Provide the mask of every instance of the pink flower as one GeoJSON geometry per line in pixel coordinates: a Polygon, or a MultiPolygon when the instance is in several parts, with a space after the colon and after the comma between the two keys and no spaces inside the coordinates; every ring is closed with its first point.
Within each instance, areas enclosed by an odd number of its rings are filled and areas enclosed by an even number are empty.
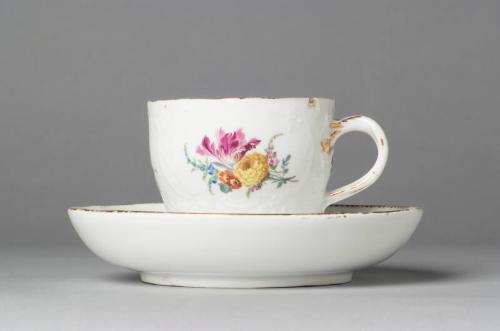
{"type": "Polygon", "coordinates": [[[248,141],[245,139],[245,135],[241,129],[231,132],[226,133],[223,129],[219,129],[216,133],[215,139],[218,143],[218,147],[206,135],[202,140],[201,144],[197,147],[196,152],[201,155],[208,156],[212,156],[216,158],[220,161],[226,164],[231,164],[237,162],[243,158],[247,152],[255,148],[260,142],[260,140],[253,138],[248,141]]]}
{"type": "Polygon", "coordinates": [[[250,188],[250,192],[254,192],[260,190],[262,187],[262,183],[258,184],[250,188]]]}
{"type": "Polygon", "coordinates": [[[278,161],[277,159],[270,159],[269,162],[269,166],[273,167],[277,166],[279,162],[278,161]]]}

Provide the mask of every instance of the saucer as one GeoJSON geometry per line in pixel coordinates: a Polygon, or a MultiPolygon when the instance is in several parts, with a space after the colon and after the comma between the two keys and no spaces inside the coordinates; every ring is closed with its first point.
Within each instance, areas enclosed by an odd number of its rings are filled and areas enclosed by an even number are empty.
{"type": "Polygon", "coordinates": [[[165,212],[163,204],[137,204],[129,205],[70,208],[68,212],[73,226],[87,247],[98,256],[112,264],[139,271],[143,282],[162,285],[197,287],[245,288],[284,287],[339,284],[351,281],[353,271],[379,263],[390,257],[409,240],[421,219],[422,210],[415,207],[373,206],[332,206],[323,214],[252,215],[248,214],[198,214],[165,212]]]}

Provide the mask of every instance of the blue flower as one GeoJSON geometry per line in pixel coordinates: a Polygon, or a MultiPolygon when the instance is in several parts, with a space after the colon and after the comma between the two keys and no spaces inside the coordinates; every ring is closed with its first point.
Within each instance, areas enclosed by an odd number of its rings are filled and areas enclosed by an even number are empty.
{"type": "Polygon", "coordinates": [[[219,185],[220,191],[224,193],[228,193],[232,191],[232,190],[228,185],[220,183],[219,185]]]}

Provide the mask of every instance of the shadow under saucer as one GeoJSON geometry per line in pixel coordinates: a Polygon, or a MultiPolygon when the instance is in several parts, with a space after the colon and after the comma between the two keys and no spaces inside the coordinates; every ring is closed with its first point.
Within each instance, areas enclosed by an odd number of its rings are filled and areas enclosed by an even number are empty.
{"type": "MultiPolygon", "coordinates": [[[[359,270],[354,272],[353,280],[349,283],[344,284],[339,286],[346,287],[361,287],[384,286],[412,284],[427,283],[444,281],[460,277],[460,274],[455,272],[424,268],[399,267],[385,266],[376,266],[370,268],[359,270]]],[[[107,281],[123,284],[132,285],[145,285],[141,282],[139,273],[131,271],[124,271],[105,275],[103,278],[107,281]]],[[[335,287],[340,285],[325,285],[335,287]]],[[[321,288],[323,286],[312,286],[321,288]]]]}
{"type": "Polygon", "coordinates": [[[131,271],[125,271],[121,272],[117,272],[104,275],[102,278],[107,281],[117,283],[130,285],[131,284],[143,285],[143,284],[140,279],[140,275],[139,272],[131,271]]]}
{"type": "Polygon", "coordinates": [[[460,277],[460,274],[454,272],[435,269],[403,267],[377,266],[365,269],[356,271],[355,270],[352,282],[345,286],[352,287],[375,286],[383,286],[426,283],[444,281],[460,277]]]}

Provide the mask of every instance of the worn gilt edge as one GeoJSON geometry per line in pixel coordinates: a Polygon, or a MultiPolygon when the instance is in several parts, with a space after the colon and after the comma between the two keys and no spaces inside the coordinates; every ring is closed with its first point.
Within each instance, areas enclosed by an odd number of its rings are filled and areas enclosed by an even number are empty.
{"type": "Polygon", "coordinates": [[[316,106],[316,99],[314,98],[309,98],[308,101],[308,108],[315,108],[316,106]]]}
{"type": "Polygon", "coordinates": [[[330,207],[351,208],[392,208],[392,210],[361,212],[335,212],[313,213],[299,213],[295,214],[283,213],[272,214],[268,213],[224,213],[218,212],[214,213],[202,212],[177,212],[134,210],[124,210],[116,209],[112,210],[96,209],[92,207],[72,207],[68,208],[68,211],[79,212],[104,213],[147,214],[159,214],[188,215],[192,216],[197,215],[217,215],[222,216],[226,215],[231,216],[237,215],[242,216],[267,216],[271,217],[278,216],[304,216],[333,215],[356,214],[376,214],[406,212],[414,210],[421,210],[421,207],[411,206],[388,205],[372,204],[374,205],[367,204],[357,205],[335,204],[330,207]]]}
{"type": "Polygon", "coordinates": [[[363,115],[352,115],[347,117],[346,117],[341,120],[340,122],[343,123],[347,122],[353,119],[361,117],[363,115]]]}
{"type": "Polygon", "coordinates": [[[333,151],[332,143],[341,132],[343,125],[338,121],[334,121],[329,124],[329,126],[332,130],[329,136],[321,141],[320,143],[322,151],[329,154],[333,151]]]}

